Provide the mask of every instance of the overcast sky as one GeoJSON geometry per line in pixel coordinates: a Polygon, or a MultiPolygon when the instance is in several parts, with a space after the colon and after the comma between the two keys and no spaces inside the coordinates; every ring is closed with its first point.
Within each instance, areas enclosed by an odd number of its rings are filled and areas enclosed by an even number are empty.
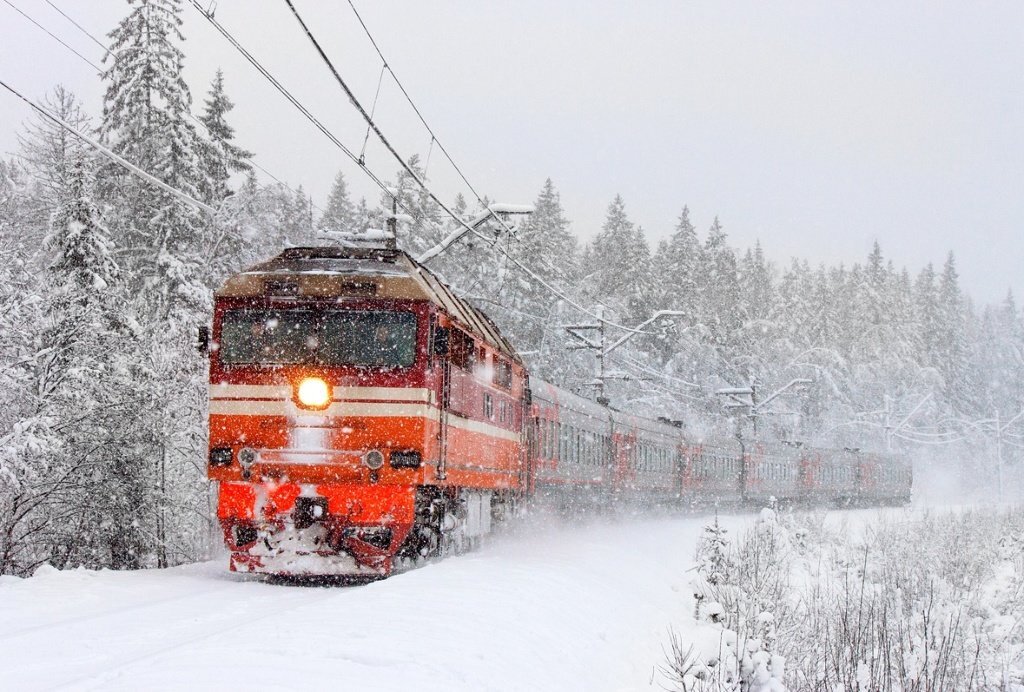
{"type": "MultiPolygon", "coordinates": [[[[953,249],[966,288],[978,301],[998,301],[1011,286],[1018,297],[1024,292],[1024,2],[681,2],[420,1],[354,0],[384,53],[440,139],[479,191],[501,202],[531,202],[548,176],[554,180],[577,235],[589,239],[600,226],[609,201],[621,192],[631,218],[645,228],[652,243],[669,234],[684,203],[702,234],[717,213],[735,246],[748,247],[759,238],[771,258],[783,265],[791,255],[827,263],[862,261],[877,239],[887,257],[916,273],[927,261],[940,265],[953,249]]],[[[198,106],[217,66],[224,68],[240,144],[258,153],[260,165],[295,186],[301,183],[321,206],[336,172],[343,170],[357,196],[378,197],[371,183],[212,30],[186,0],[183,5],[187,78],[198,106]]],[[[365,129],[281,0],[218,0],[215,16],[353,150],[360,150],[365,129]]],[[[102,89],[93,69],[15,12],[5,1],[0,4],[0,77],[36,99],[61,82],[99,113],[102,89]]],[[[345,0],[293,0],[366,106],[372,102],[381,64],[345,0]]],[[[376,111],[382,128],[404,154],[428,152],[429,136],[387,78],[376,111]]],[[[43,0],[9,0],[96,64],[103,51],[43,0]]],[[[129,7],[122,0],[51,0],[101,40],[129,7]]],[[[11,153],[28,107],[0,92],[0,152],[11,153]]],[[[450,199],[462,188],[435,149],[428,173],[441,197],[450,199]]],[[[392,177],[397,165],[371,140],[366,163],[383,177],[392,177]]]]}

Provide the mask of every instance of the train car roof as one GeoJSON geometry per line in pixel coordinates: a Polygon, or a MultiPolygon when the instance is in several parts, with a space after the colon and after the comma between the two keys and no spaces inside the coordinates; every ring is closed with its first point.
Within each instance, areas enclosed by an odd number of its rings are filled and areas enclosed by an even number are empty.
{"type": "Polygon", "coordinates": [[[443,308],[462,327],[475,334],[522,367],[522,362],[515,349],[489,317],[466,301],[456,296],[444,282],[404,251],[392,248],[323,246],[319,247],[295,247],[286,249],[277,256],[233,275],[214,293],[216,297],[258,297],[265,296],[324,299],[337,298],[379,298],[427,300],[443,308]]]}
{"type": "Polygon", "coordinates": [[[530,386],[535,400],[549,401],[569,410],[583,414],[595,419],[606,420],[610,418],[620,423],[625,423],[648,432],[674,437],[683,437],[684,433],[681,428],[671,424],[641,416],[625,413],[598,403],[533,376],[530,376],[530,386]]]}

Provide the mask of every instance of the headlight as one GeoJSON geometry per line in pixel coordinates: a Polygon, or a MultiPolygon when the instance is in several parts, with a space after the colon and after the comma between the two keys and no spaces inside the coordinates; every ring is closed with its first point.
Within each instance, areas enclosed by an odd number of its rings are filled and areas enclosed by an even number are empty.
{"type": "Polygon", "coordinates": [[[381,469],[384,464],[384,454],[378,450],[370,450],[364,454],[363,459],[364,464],[370,469],[374,471],[381,469]]]}
{"type": "Polygon", "coordinates": [[[306,408],[315,409],[324,409],[329,405],[331,398],[330,389],[327,383],[323,379],[315,377],[309,377],[304,379],[298,384],[297,395],[299,403],[306,408]]]}

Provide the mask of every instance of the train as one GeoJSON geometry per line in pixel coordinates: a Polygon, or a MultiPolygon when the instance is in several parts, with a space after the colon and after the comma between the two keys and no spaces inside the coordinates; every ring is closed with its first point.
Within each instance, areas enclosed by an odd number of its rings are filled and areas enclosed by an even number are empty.
{"type": "Polygon", "coordinates": [[[533,502],[552,502],[571,511],[607,511],[621,508],[715,506],[776,500],[781,502],[886,504],[909,502],[912,484],[911,464],[899,455],[824,449],[730,438],[696,439],[675,422],[641,417],[590,400],[532,376],[516,350],[487,315],[457,295],[435,274],[394,245],[345,246],[290,247],[274,258],[230,276],[215,293],[211,327],[200,330],[201,347],[209,358],[209,425],[208,476],[217,488],[216,511],[232,571],[294,577],[382,578],[407,565],[476,546],[493,528],[533,502]]]}

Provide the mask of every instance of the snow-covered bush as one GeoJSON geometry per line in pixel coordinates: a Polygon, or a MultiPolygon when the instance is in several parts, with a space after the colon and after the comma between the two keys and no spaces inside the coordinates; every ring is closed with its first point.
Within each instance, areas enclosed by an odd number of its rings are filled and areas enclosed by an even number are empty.
{"type": "Polygon", "coordinates": [[[1024,596],[1024,510],[884,516],[858,531],[828,526],[821,516],[764,511],[755,525],[733,543],[719,539],[724,534],[717,522],[709,526],[698,549],[695,591],[698,624],[692,637],[673,639],[666,672],[677,688],[689,692],[709,690],[1024,690],[1024,634],[1021,630],[1024,596]],[[720,647],[708,647],[709,627],[717,628],[720,647]]]}
{"type": "Polygon", "coordinates": [[[664,673],[678,688],[687,692],[723,692],[733,690],[752,692],[775,692],[785,689],[780,682],[785,669],[785,659],[774,650],[777,635],[775,605],[784,593],[787,584],[784,572],[779,566],[784,564],[791,549],[788,535],[781,529],[773,509],[765,509],[752,530],[732,544],[717,517],[712,524],[706,526],[697,551],[696,576],[692,582],[697,625],[688,647],[675,632],[670,635],[670,651],[664,673]]]}

